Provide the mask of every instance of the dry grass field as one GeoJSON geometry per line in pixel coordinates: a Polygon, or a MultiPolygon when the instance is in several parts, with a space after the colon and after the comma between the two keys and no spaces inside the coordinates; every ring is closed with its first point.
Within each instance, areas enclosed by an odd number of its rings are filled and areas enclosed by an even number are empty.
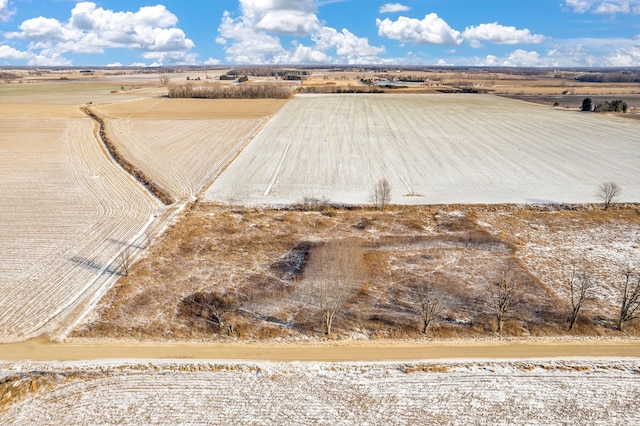
{"type": "MultiPolygon", "coordinates": [[[[492,304],[496,285],[506,273],[512,274],[520,284],[503,336],[565,336],[570,308],[566,284],[572,266],[592,272],[597,284],[572,335],[625,336],[615,330],[616,307],[627,264],[640,265],[640,216],[636,208],[602,211],[586,208],[580,211],[510,207],[396,207],[386,212],[368,209],[309,211],[287,211],[232,208],[201,203],[188,211],[140,263],[107,294],[90,318],[71,335],[77,337],[120,339],[325,339],[324,299],[316,290],[318,275],[328,280],[327,288],[336,293],[347,288],[333,323],[332,338],[357,339],[421,338],[421,286],[427,283],[442,309],[428,335],[439,338],[496,336],[495,311],[492,304]],[[344,273],[335,272],[336,264],[324,264],[322,254],[326,249],[350,260],[344,273]],[[338,243],[347,241],[346,253],[338,243]]],[[[640,323],[632,322],[625,327],[627,333],[638,335],[640,323]]]]}
{"type": "Polygon", "coordinates": [[[605,212],[598,208],[588,211],[559,211],[550,213],[524,207],[501,213],[477,213],[478,221],[501,235],[509,235],[508,239],[518,247],[518,257],[531,273],[550,286],[555,293],[568,300],[570,296],[567,280],[573,267],[588,271],[598,283],[593,296],[612,304],[608,315],[616,315],[612,305],[617,305],[620,297],[619,288],[624,280],[624,273],[628,267],[637,268],[640,263],[640,209],[624,209],[605,212]]]}
{"type": "Polygon", "coordinates": [[[640,140],[637,136],[640,126],[638,122],[623,122],[611,117],[567,111],[486,95],[308,95],[298,96],[284,107],[206,192],[207,200],[253,205],[274,205],[295,203],[306,197],[325,198],[334,203],[357,204],[370,203],[372,190],[378,179],[386,178],[391,184],[391,202],[397,204],[475,203],[580,203],[596,201],[594,191],[602,181],[616,181],[623,189],[621,201],[637,201],[640,188],[637,171],[640,166],[640,140]]]}
{"type": "Polygon", "coordinates": [[[218,119],[225,120],[235,119],[240,120],[250,120],[271,117],[288,101],[284,100],[260,99],[249,100],[225,99],[212,101],[200,99],[175,99],[152,97],[123,102],[107,103],[93,106],[92,110],[105,119],[142,119],[165,120],[214,120],[218,119]]]}

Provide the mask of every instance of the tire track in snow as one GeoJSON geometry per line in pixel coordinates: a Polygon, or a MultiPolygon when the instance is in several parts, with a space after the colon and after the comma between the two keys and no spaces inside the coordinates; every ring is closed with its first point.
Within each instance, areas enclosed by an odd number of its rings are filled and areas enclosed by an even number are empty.
{"type": "Polygon", "coordinates": [[[285,160],[288,152],[291,146],[291,141],[286,146],[285,150],[284,150],[280,160],[276,169],[272,177],[265,190],[263,195],[266,196],[270,195],[272,189],[276,182],[277,182],[280,171],[285,160]]]}

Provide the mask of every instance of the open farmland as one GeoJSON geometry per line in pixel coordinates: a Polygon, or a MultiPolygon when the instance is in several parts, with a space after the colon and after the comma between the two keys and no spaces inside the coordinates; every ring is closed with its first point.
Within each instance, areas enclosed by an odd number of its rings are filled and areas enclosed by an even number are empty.
{"type": "Polygon", "coordinates": [[[386,424],[565,424],[569,418],[575,424],[637,424],[640,420],[639,362],[630,360],[587,361],[524,360],[520,361],[476,361],[354,363],[192,362],[177,361],[77,363],[24,363],[0,367],[4,396],[0,421],[4,424],[62,424],[69,425],[100,424],[104,425],[129,424],[386,424]],[[6,390],[14,391],[6,399],[6,390]]]}
{"type": "MultiPolygon", "coordinates": [[[[130,263],[144,252],[148,243],[164,224],[171,210],[164,209],[145,189],[111,160],[94,133],[95,123],[81,112],[79,106],[90,100],[109,103],[93,105],[119,132],[114,141],[125,140],[117,147],[141,168],[147,166],[153,179],[173,192],[180,202],[185,201],[213,179],[250,139],[283,102],[262,101],[207,104],[179,100],[164,106],[166,99],[138,98],[144,94],[135,90],[108,90],[117,83],[54,80],[0,86],[2,97],[0,125],[1,147],[0,194],[4,201],[0,215],[3,231],[0,237],[0,341],[20,340],[55,330],[64,333],[68,320],[81,316],[82,310],[90,307],[117,278],[126,273],[130,263]]],[[[158,81],[152,81],[150,87],[158,86],[158,81]]]]}
{"type": "Polygon", "coordinates": [[[623,188],[621,201],[638,201],[638,125],[612,116],[584,114],[481,95],[301,96],[292,101],[213,101],[159,98],[158,76],[107,76],[91,85],[76,80],[0,85],[0,195],[4,199],[0,215],[0,342],[21,340],[53,330],[53,334],[0,347],[0,424],[459,424],[640,423],[639,318],[626,323],[624,331],[614,329],[620,286],[627,266],[640,266],[640,204],[616,205],[606,212],[595,205],[450,205],[449,201],[506,200],[529,203],[595,201],[594,190],[602,181],[613,180],[623,188]],[[77,108],[88,101],[121,154],[176,197],[176,205],[165,208],[111,160],[94,135],[95,123],[77,108]],[[349,260],[347,291],[330,333],[325,332],[316,281],[340,279],[322,256],[334,250],[349,260]],[[589,271],[597,284],[573,331],[567,332],[568,294],[567,275],[572,266],[589,271]],[[509,272],[521,283],[502,333],[496,332],[494,285],[509,272]],[[369,203],[374,184],[385,176],[392,184],[392,205],[385,210],[364,206],[342,208],[322,202],[369,203]],[[423,334],[419,304],[425,282],[442,304],[435,323],[423,334]],[[217,202],[189,202],[235,159],[209,192],[217,202]],[[271,210],[263,204],[297,203],[271,210]],[[138,262],[124,265],[122,252],[138,262]]]}
{"type": "Polygon", "coordinates": [[[137,166],[150,178],[177,199],[190,199],[204,186],[213,180],[226,164],[230,162],[240,149],[246,145],[260,128],[265,120],[128,120],[108,120],[107,131],[122,155],[137,166]]]}
{"type": "Polygon", "coordinates": [[[595,188],[604,181],[615,181],[624,189],[620,201],[637,201],[640,193],[640,179],[637,172],[640,167],[640,123],[593,114],[585,114],[484,95],[299,95],[281,110],[206,192],[207,199],[242,204],[281,204],[299,202],[305,197],[327,198],[331,202],[353,204],[370,203],[372,188],[379,179],[386,178],[391,184],[391,202],[398,204],[470,203],[550,203],[593,202],[595,188]]]}
{"type": "Polygon", "coordinates": [[[76,307],[76,303],[91,297],[103,287],[105,281],[114,280],[120,273],[116,257],[132,244],[132,256],[137,254],[136,237],[150,225],[154,215],[159,213],[157,203],[136,183],[109,160],[93,136],[94,123],[88,118],[83,118],[79,110],[64,106],[48,105],[48,109],[18,104],[2,104],[0,122],[0,163],[0,195],[3,201],[0,216],[2,231],[0,237],[0,341],[20,340],[42,333],[76,307]]]}

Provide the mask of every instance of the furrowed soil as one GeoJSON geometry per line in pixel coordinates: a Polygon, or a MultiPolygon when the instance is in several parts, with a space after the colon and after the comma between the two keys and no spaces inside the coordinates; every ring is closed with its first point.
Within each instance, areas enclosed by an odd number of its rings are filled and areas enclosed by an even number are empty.
{"type": "Polygon", "coordinates": [[[159,214],[158,207],[148,194],[108,159],[93,135],[93,122],[68,106],[50,105],[46,118],[42,108],[19,104],[0,104],[0,132],[3,136],[0,142],[0,192],[4,205],[0,212],[1,231],[0,239],[0,341],[20,340],[38,335],[66,316],[68,309],[94,293],[105,283],[115,279],[120,274],[116,258],[129,243],[135,244],[136,235],[149,226],[153,216],[159,214]]]}

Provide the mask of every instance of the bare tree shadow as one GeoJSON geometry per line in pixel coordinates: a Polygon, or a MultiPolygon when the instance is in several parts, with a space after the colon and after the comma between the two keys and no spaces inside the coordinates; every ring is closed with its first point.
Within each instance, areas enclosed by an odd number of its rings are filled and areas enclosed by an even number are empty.
{"type": "Polygon", "coordinates": [[[142,250],[146,248],[145,245],[137,244],[132,244],[128,242],[124,241],[122,241],[112,238],[108,238],[107,241],[121,246],[124,247],[135,249],[142,250]]]}
{"type": "Polygon", "coordinates": [[[119,269],[112,264],[104,266],[93,261],[89,259],[81,257],[74,257],[70,259],[70,260],[77,265],[83,268],[101,272],[101,274],[109,275],[126,276],[119,269]]]}

